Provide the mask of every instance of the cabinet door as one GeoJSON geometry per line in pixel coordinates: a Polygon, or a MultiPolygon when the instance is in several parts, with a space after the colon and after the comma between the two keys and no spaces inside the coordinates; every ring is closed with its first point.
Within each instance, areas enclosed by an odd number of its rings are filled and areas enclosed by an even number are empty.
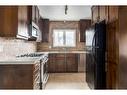
{"type": "Polygon", "coordinates": [[[86,70],[86,54],[78,54],[78,61],[79,59],[78,63],[79,61],[78,66],[78,72],[85,72],[86,70]]]}
{"type": "Polygon", "coordinates": [[[91,23],[91,20],[82,20],[84,19],[80,20],[79,24],[80,30],[80,42],[85,42],[85,33],[86,29],[90,27],[91,23]]]}
{"type": "Polygon", "coordinates": [[[66,54],[66,60],[65,58],[66,64],[66,72],[78,72],[78,54],[66,54]]]}
{"type": "Polygon", "coordinates": [[[49,19],[40,19],[39,22],[39,26],[41,30],[42,34],[42,42],[48,42],[49,40],[49,19]]]}
{"type": "Polygon", "coordinates": [[[0,65],[0,69],[1,73],[0,71],[0,76],[2,76],[0,79],[0,89],[32,89],[33,87],[33,73],[32,69],[33,71],[33,66],[31,65],[25,65],[27,64],[23,65],[19,65],[20,64],[16,65],[0,65]]]}
{"type": "Polygon", "coordinates": [[[118,6],[109,6],[109,22],[111,22],[118,19],[118,6]]]}
{"type": "Polygon", "coordinates": [[[117,35],[118,27],[118,20],[114,20],[116,21],[113,21],[109,23],[108,22],[107,29],[107,34],[106,35],[107,39],[106,43],[107,41],[106,45],[107,57],[106,61],[107,65],[107,88],[111,88],[110,89],[114,88],[115,90],[117,83],[117,70],[118,72],[117,66],[118,62],[116,61],[118,60],[117,57],[117,50],[118,52],[117,47],[118,49],[117,42],[118,44],[117,40],[117,36],[115,35],[117,35]]]}
{"type": "Polygon", "coordinates": [[[19,6],[18,9],[18,35],[28,38],[29,34],[28,29],[28,7],[26,6],[19,6]]]}
{"type": "Polygon", "coordinates": [[[99,19],[99,6],[93,6],[92,9],[92,23],[96,23],[99,19]]]}
{"type": "Polygon", "coordinates": [[[37,6],[35,7],[36,13],[35,17],[36,21],[37,26],[38,25],[39,17],[39,10],[37,6]]]}
{"type": "Polygon", "coordinates": [[[57,69],[56,68],[56,59],[55,58],[56,54],[49,54],[48,69],[48,72],[51,73],[55,73],[57,69]]]}
{"type": "Polygon", "coordinates": [[[58,72],[65,73],[66,71],[66,67],[65,58],[65,54],[56,54],[56,59],[55,63],[56,67],[56,72],[58,72]]]}
{"type": "Polygon", "coordinates": [[[100,19],[100,21],[105,20],[106,20],[107,23],[108,19],[108,6],[99,6],[99,9],[100,13],[99,11],[100,15],[99,13],[100,19]]]}
{"type": "Polygon", "coordinates": [[[32,21],[35,22],[36,22],[36,7],[34,6],[32,6],[32,21]]]}
{"type": "Polygon", "coordinates": [[[3,37],[16,37],[16,36],[18,29],[18,7],[16,6],[0,6],[0,36],[3,37]]]}

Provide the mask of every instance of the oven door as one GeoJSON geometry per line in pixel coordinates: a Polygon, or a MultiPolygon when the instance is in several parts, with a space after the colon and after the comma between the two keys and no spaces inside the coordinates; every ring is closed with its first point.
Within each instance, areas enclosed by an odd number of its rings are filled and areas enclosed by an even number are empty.
{"type": "Polygon", "coordinates": [[[46,57],[44,58],[43,59],[41,63],[41,72],[42,84],[43,89],[44,88],[46,83],[47,83],[48,77],[49,77],[48,70],[48,58],[46,57]]]}

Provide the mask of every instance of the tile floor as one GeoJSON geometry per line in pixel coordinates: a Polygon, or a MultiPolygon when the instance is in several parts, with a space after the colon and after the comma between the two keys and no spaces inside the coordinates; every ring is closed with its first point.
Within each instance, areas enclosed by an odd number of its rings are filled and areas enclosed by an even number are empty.
{"type": "Polygon", "coordinates": [[[89,89],[89,87],[88,87],[86,82],[85,81],[85,74],[83,73],[50,73],[50,76],[45,88],[46,89],[48,90],[49,88],[49,90],[54,89],[80,89],[78,90],[83,89],[89,89]]]}

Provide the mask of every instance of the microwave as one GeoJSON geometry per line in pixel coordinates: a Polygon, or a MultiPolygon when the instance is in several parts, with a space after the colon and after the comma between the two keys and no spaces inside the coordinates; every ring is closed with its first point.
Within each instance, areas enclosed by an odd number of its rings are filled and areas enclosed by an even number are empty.
{"type": "Polygon", "coordinates": [[[33,21],[32,24],[32,31],[31,36],[34,37],[38,37],[39,28],[33,21]]]}
{"type": "Polygon", "coordinates": [[[31,30],[30,35],[30,39],[28,40],[40,42],[41,40],[41,35],[42,35],[38,26],[33,22],[32,23],[30,26],[30,32],[31,30]]]}

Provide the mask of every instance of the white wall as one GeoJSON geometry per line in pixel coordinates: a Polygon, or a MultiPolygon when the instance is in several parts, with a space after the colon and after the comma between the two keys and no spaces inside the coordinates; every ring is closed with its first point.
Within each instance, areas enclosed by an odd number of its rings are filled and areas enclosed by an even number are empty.
{"type": "Polygon", "coordinates": [[[84,19],[91,19],[91,6],[86,5],[84,6],[73,6],[75,5],[71,6],[68,6],[68,11],[66,16],[65,13],[65,6],[60,6],[56,5],[58,6],[38,6],[40,11],[40,15],[44,18],[50,18],[48,19],[56,21],[57,19],[57,21],[62,20],[79,21],[77,20],[84,19]]]}

